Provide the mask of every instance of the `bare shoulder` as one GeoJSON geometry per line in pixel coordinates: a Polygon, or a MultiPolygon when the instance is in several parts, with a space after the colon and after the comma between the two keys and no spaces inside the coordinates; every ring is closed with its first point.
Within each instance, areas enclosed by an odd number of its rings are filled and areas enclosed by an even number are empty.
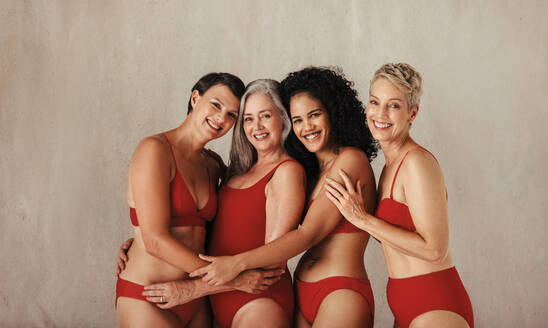
{"type": "Polygon", "coordinates": [[[346,162],[351,163],[355,163],[357,162],[361,164],[365,162],[365,163],[369,163],[369,160],[366,154],[361,150],[357,148],[353,147],[343,147],[339,149],[339,154],[337,157],[336,161],[346,163],[346,162]]]}
{"type": "Polygon", "coordinates": [[[405,169],[411,172],[416,172],[418,173],[428,171],[432,172],[433,171],[441,172],[441,170],[437,160],[431,152],[421,147],[412,150],[408,153],[403,165],[405,169]]]}
{"type": "Polygon", "coordinates": [[[144,138],[139,144],[136,149],[131,160],[129,171],[130,179],[148,177],[154,177],[154,179],[165,178],[169,178],[171,174],[171,151],[167,142],[157,135],[144,138]]]}
{"type": "Polygon", "coordinates": [[[288,160],[280,165],[276,170],[274,175],[271,180],[274,184],[278,185],[285,185],[295,183],[301,183],[306,176],[304,169],[300,163],[294,160],[288,160]]]}
{"type": "Polygon", "coordinates": [[[141,140],[134,153],[133,160],[145,158],[149,158],[150,159],[162,157],[170,154],[169,146],[166,141],[162,139],[159,135],[154,135],[145,138],[141,140]]]}
{"type": "Polygon", "coordinates": [[[348,173],[355,173],[360,172],[365,170],[371,170],[371,166],[368,158],[366,154],[361,150],[357,148],[353,147],[344,147],[339,150],[339,154],[336,159],[333,165],[333,169],[341,169],[348,173]]]}
{"type": "Polygon", "coordinates": [[[421,148],[410,150],[401,168],[403,175],[404,183],[409,182],[410,186],[421,185],[438,185],[444,188],[444,180],[442,172],[437,160],[429,151],[421,148]]]}

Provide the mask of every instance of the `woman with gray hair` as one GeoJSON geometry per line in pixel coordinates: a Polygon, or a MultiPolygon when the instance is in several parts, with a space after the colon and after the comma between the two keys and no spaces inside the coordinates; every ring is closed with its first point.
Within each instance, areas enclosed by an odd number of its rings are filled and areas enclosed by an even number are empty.
{"type": "MultiPolygon", "coordinates": [[[[247,87],[241,102],[240,111],[233,135],[228,174],[219,191],[219,206],[211,237],[209,252],[212,256],[235,255],[261,246],[274,240],[297,227],[304,209],[306,177],[303,167],[288,155],[284,147],[284,143],[291,129],[291,123],[281,99],[281,88],[279,83],[273,80],[262,79],[251,82],[247,87]]],[[[211,286],[199,279],[191,281],[185,280],[172,283],[152,285],[145,288],[152,301],[159,296],[174,306],[205,295],[209,295],[216,321],[221,327],[290,327],[293,319],[294,301],[291,277],[284,262],[272,267],[285,269],[281,277],[273,275],[271,279],[273,283],[267,291],[254,294],[228,289],[222,286],[211,286]]],[[[199,255],[206,260],[210,257],[199,255]]]]}

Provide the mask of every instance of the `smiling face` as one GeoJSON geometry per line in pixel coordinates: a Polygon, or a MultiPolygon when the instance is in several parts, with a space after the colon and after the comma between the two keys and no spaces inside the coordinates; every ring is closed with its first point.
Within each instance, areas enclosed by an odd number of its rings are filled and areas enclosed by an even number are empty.
{"type": "Polygon", "coordinates": [[[244,107],[243,128],[245,132],[247,139],[258,152],[272,150],[279,148],[283,145],[281,140],[283,124],[282,118],[278,110],[270,97],[260,92],[251,94],[247,97],[244,107]]]}
{"type": "Polygon", "coordinates": [[[410,124],[416,117],[418,110],[418,104],[409,109],[406,95],[396,85],[384,78],[379,78],[371,87],[369,100],[366,111],[368,126],[374,138],[381,142],[391,142],[405,139],[409,134],[410,124]]]}
{"type": "Polygon", "coordinates": [[[211,87],[201,95],[197,90],[194,90],[191,97],[191,104],[193,109],[188,116],[192,116],[193,122],[198,125],[198,129],[207,140],[216,139],[226,134],[234,124],[238,114],[239,100],[228,87],[222,84],[218,84],[211,87]]]}
{"type": "Polygon", "coordinates": [[[321,102],[306,92],[300,92],[291,97],[290,104],[291,120],[293,124],[293,131],[302,144],[306,147],[308,151],[315,153],[327,148],[328,144],[330,129],[330,124],[327,112],[321,102]]]}

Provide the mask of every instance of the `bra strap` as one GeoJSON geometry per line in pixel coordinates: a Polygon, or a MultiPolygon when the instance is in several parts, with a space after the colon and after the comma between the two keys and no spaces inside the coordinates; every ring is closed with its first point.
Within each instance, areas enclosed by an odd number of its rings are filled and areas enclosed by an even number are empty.
{"type": "Polygon", "coordinates": [[[394,176],[392,185],[391,187],[390,198],[393,199],[393,190],[397,176],[402,165],[406,157],[409,152],[409,150],[404,156],[400,162],[398,166],[394,176]]]}
{"type": "MultiPolygon", "coordinates": [[[[165,139],[169,146],[175,166],[175,167],[178,172],[178,168],[176,159],[173,151],[172,146],[166,134],[164,133],[162,133],[162,135],[165,139]]],[[[208,174],[209,176],[209,173],[208,174]]]]}
{"type": "MultiPolygon", "coordinates": [[[[402,164],[403,164],[404,160],[409,152],[409,150],[404,156],[399,164],[393,179],[393,182],[391,188],[390,198],[393,199],[393,190],[397,176],[402,164]]],[[[437,161],[437,159],[430,151],[425,148],[421,146],[418,146],[418,149],[421,149],[427,152],[428,153],[437,161]]],[[[448,194],[446,189],[446,197],[448,200],[448,194]]]]}

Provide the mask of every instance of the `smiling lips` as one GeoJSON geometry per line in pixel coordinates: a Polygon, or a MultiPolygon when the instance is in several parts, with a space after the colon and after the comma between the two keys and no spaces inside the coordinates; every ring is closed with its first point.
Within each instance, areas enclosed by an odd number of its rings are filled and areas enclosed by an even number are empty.
{"type": "Polygon", "coordinates": [[[258,140],[261,140],[267,137],[270,134],[267,132],[259,134],[254,134],[253,137],[258,140]]]}
{"type": "Polygon", "coordinates": [[[213,129],[217,131],[219,131],[223,128],[213,123],[210,119],[206,119],[207,124],[213,129]]]}
{"type": "Polygon", "coordinates": [[[392,124],[388,123],[381,123],[376,121],[372,121],[374,122],[374,126],[377,128],[383,129],[388,128],[392,126],[392,124]]]}
{"type": "Polygon", "coordinates": [[[312,132],[314,133],[309,133],[303,136],[307,141],[312,141],[318,138],[320,134],[320,132],[312,132]]]}

